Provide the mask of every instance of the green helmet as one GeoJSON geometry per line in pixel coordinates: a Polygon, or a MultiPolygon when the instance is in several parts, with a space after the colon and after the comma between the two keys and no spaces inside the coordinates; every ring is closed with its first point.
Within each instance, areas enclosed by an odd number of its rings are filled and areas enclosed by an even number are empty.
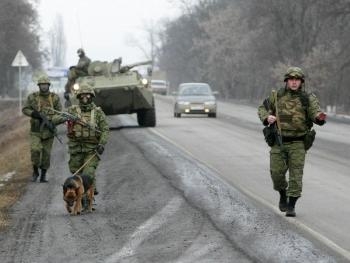
{"type": "Polygon", "coordinates": [[[42,76],[41,76],[38,78],[37,85],[44,84],[51,84],[51,82],[49,78],[47,78],[49,77],[44,75],[42,76]]]}
{"type": "Polygon", "coordinates": [[[76,96],[78,99],[80,95],[83,94],[91,94],[93,98],[94,96],[95,98],[95,93],[92,86],[91,86],[87,84],[82,84],[81,86],[80,84],[79,90],[77,92],[76,96]]]}
{"type": "Polygon", "coordinates": [[[301,68],[297,67],[289,67],[286,72],[284,76],[284,82],[291,78],[297,78],[302,80],[303,83],[305,80],[305,75],[302,70],[301,68]]]}

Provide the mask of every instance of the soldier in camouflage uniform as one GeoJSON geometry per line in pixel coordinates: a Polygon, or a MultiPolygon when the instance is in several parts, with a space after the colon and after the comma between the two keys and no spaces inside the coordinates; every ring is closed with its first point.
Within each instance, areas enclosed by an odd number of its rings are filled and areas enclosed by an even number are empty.
{"type": "Polygon", "coordinates": [[[88,75],[88,68],[91,62],[91,59],[85,55],[85,51],[81,48],[80,47],[77,51],[77,53],[79,57],[79,59],[75,69],[77,75],[80,76],[84,76],[88,75]]]}
{"type": "Polygon", "coordinates": [[[79,105],[73,105],[68,108],[68,113],[78,118],[76,120],[65,117],[55,116],[55,122],[60,122],[67,121],[67,135],[69,139],[68,144],[70,157],[69,166],[71,173],[75,173],[87,162],[86,164],[80,173],[92,177],[95,185],[95,193],[97,196],[95,173],[100,160],[98,155],[96,155],[89,161],[88,161],[95,153],[102,154],[109,135],[109,126],[104,113],[101,108],[96,106],[92,101],[92,97],[96,97],[92,87],[86,84],[81,85],[77,94],[77,98],[79,101],[79,105]]]}
{"type": "Polygon", "coordinates": [[[35,182],[39,176],[39,167],[41,170],[40,182],[46,183],[46,173],[50,166],[50,156],[54,138],[55,126],[51,121],[53,113],[49,111],[48,107],[60,111],[62,108],[58,95],[49,91],[50,83],[50,79],[46,76],[41,76],[38,80],[39,91],[29,95],[25,104],[22,110],[22,113],[30,117],[31,131],[30,135],[31,139],[31,158],[33,166],[33,172],[32,181],[35,182]],[[45,124],[42,118],[47,118],[49,121],[45,124]]]}
{"type": "Polygon", "coordinates": [[[285,74],[284,79],[285,87],[275,92],[274,90],[271,94],[258,109],[258,116],[265,126],[270,125],[278,124],[282,142],[281,146],[275,141],[270,152],[270,171],[274,189],[280,193],[279,207],[282,212],[286,212],[286,216],[292,217],[296,216],[295,209],[296,200],[301,196],[302,188],[302,181],[306,150],[306,146],[313,123],[320,125],[325,124],[326,114],[321,111],[317,97],[313,94],[309,94],[304,91],[305,76],[302,70],[297,67],[290,67],[285,74]],[[286,174],[289,169],[289,178],[287,183],[286,174]],[[268,110],[265,105],[271,105],[268,110]]]}
{"type": "Polygon", "coordinates": [[[71,100],[70,99],[69,94],[71,93],[71,89],[72,85],[74,85],[76,79],[81,76],[87,76],[88,74],[88,68],[91,62],[91,59],[85,55],[85,53],[84,49],[80,48],[77,51],[79,58],[77,65],[71,67],[68,76],[68,80],[65,86],[65,91],[64,96],[67,101],[71,100]]]}

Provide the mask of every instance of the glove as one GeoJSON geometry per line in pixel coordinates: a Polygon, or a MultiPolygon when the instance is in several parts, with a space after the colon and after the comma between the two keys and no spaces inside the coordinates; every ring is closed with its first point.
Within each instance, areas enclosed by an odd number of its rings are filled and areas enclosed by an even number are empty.
{"type": "Polygon", "coordinates": [[[316,118],[316,124],[320,125],[324,125],[326,123],[326,119],[327,115],[325,113],[321,112],[316,118]]]}
{"type": "Polygon", "coordinates": [[[31,114],[31,117],[37,119],[42,120],[42,118],[40,112],[36,111],[38,110],[33,110],[31,114]]]}
{"type": "Polygon", "coordinates": [[[103,155],[104,150],[104,146],[102,144],[98,144],[96,148],[97,153],[101,155],[102,153],[103,155]]]}

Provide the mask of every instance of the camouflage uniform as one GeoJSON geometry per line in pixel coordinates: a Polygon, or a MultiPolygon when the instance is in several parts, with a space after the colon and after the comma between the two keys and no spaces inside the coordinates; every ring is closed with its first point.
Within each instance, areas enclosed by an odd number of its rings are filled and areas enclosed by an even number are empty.
{"type": "MultiPolygon", "coordinates": [[[[77,65],[75,66],[70,67],[70,69],[68,75],[68,80],[65,86],[65,92],[64,96],[67,101],[71,100],[70,99],[69,94],[71,94],[71,88],[74,84],[76,79],[81,76],[87,76],[88,74],[88,68],[92,60],[85,55],[85,51],[81,48],[80,47],[77,51],[79,58],[77,65]]],[[[67,104],[70,105],[72,104],[67,104]]]]}
{"type": "MultiPolygon", "coordinates": [[[[33,181],[35,181],[39,175],[38,172],[38,168],[41,168],[41,175],[40,182],[46,182],[46,172],[50,166],[50,156],[54,137],[54,133],[45,125],[43,123],[39,116],[35,115],[35,113],[39,113],[45,115],[49,121],[52,119],[53,113],[47,108],[52,108],[60,111],[62,108],[58,95],[48,91],[44,92],[40,90],[39,92],[35,92],[29,95],[25,104],[22,110],[23,114],[31,117],[30,123],[31,127],[30,131],[31,143],[31,158],[34,170],[33,175],[33,181]]],[[[41,76],[38,81],[38,85],[45,84],[50,84],[50,80],[45,76],[41,76]]]]}
{"type": "MultiPolygon", "coordinates": [[[[67,135],[69,139],[68,144],[70,157],[69,166],[71,173],[75,173],[96,153],[96,149],[102,155],[103,150],[109,135],[109,126],[104,113],[101,108],[96,106],[92,101],[83,105],[80,96],[83,94],[91,94],[93,98],[95,96],[93,90],[90,86],[86,85],[81,87],[77,94],[79,101],[79,105],[73,105],[68,108],[68,113],[77,117],[85,123],[91,124],[90,126],[82,125],[80,121],[68,120],[67,123],[67,135]],[[99,149],[103,149],[101,153],[99,149]],[[90,127],[95,127],[96,129],[91,128],[90,127]]],[[[95,183],[95,172],[100,160],[99,156],[97,155],[86,164],[80,173],[81,174],[87,175],[93,178],[95,183]]],[[[66,121],[62,116],[60,120],[55,117],[56,122],[66,121]]]]}
{"type": "Polygon", "coordinates": [[[302,179],[306,152],[304,142],[306,134],[310,131],[313,123],[322,125],[326,122],[317,119],[321,111],[318,99],[314,94],[308,94],[303,91],[304,75],[300,68],[293,67],[287,70],[285,77],[285,82],[290,78],[300,78],[302,81],[302,86],[297,90],[292,90],[286,87],[277,91],[277,94],[271,93],[267,100],[271,108],[267,110],[264,105],[260,105],[258,109],[258,116],[265,126],[268,125],[267,119],[269,115],[275,115],[276,107],[277,106],[280,124],[280,129],[283,143],[281,146],[276,143],[271,147],[270,156],[270,171],[274,189],[280,192],[281,197],[279,206],[282,211],[287,211],[287,216],[295,216],[294,208],[296,200],[301,196],[302,188],[302,179]],[[293,203],[293,213],[288,214],[288,207],[289,203],[293,203]],[[286,180],[286,174],[289,169],[289,181],[286,180]],[[287,205],[287,196],[289,202],[287,205]],[[277,105],[276,104],[276,96],[277,98],[277,105]]]}
{"type": "Polygon", "coordinates": [[[81,49],[79,49],[78,52],[78,53],[82,52],[82,54],[79,58],[78,62],[75,69],[77,75],[79,76],[83,76],[88,75],[88,68],[91,62],[91,59],[86,56],[84,51],[81,49]],[[79,52],[79,50],[80,50],[82,51],[79,52]]]}

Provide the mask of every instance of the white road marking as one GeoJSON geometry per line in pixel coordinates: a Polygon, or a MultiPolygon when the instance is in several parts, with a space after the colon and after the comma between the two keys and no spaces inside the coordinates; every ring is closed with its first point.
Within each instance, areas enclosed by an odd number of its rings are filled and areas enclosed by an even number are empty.
{"type": "MultiPolygon", "coordinates": [[[[304,224],[297,220],[297,218],[289,218],[285,217],[285,215],[280,212],[278,208],[250,191],[240,186],[235,184],[234,187],[238,188],[241,192],[266,206],[275,211],[277,215],[283,217],[291,223],[303,231],[307,232],[307,233],[320,242],[324,244],[330,248],[337,253],[341,255],[345,258],[350,261],[350,251],[343,248],[334,242],[323,235],[304,224]]],[[[232,185],[224,179],[224,176],[221,176],[219,171],[214,167],[196,157],[190,152],[182,146],[173,141],[168,137],[158,131],[154,129],[149,129],[149,130],[175,146],[180,149],[193,158],[210,169],[215,172],[218,176],[217,178],[226,184],[232,185]]]]}
{"type": "Polygon", "coordinates": [[[168,222],[170,216],[175,213],[179,210],[181,205],[184,201],[181,197],[176,196],[164,207],[156,214],[144,223],[137,228],[135,232],[134,232],[126,243],[119,251],[112,255],[107,258],[105,262],[108,263],[119,262],[119,260],[129,257],[133,255],[140,244],[147,238],[149,238],[150,234],[160,228],[168,222]]]}

